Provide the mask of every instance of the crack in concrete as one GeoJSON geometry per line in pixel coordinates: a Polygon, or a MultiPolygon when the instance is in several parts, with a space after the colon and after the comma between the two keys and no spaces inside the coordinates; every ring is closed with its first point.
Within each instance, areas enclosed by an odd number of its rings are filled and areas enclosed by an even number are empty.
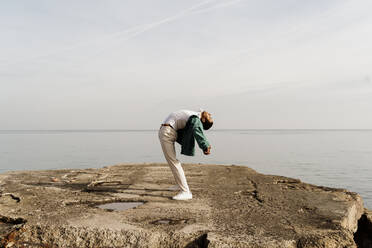
{"type": "Polygon", "coordinates": [[[184,224],[189,222],[189,219],[161,219],[154,221],[150,222],[151,224],[158,225],[171,225],[184,224]]]}
{"type": "Polygon", "coordinates": [[[254,188],[255,189],[251,191],[251,194],[253,197],[255,199],[260,203],[262,204],[264,201],[260,195],[259,196],[259,192],[258,188],[257,183],[252,180],[250,180],[250,181],[254,188]]]}
{"type": "Polygon", "coordinates": [[[17,195],[15,195],[11,193],[0,193],[0,197],[7,196],[9,196],[18,203],[19,202],[21,201],[21,198],[16,196],[17,195]]]}

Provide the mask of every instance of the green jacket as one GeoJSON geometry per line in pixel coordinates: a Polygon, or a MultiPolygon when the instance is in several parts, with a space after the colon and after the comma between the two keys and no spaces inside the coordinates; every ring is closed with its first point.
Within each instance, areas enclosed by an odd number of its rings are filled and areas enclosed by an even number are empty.
{"type": "Polygon", "coordinates": [[[209,143],[204,135],[203,130],[202,122],[201,121],[197,116],[193,115],[188,120],[186,124],[185,128],[181,129],[177,131],[177,141],[181,146],[181,154],[189,156],[194,156],[195,152],[195,138],[197,142],[199,147],[204,151],[209,148],[209,143]]]}

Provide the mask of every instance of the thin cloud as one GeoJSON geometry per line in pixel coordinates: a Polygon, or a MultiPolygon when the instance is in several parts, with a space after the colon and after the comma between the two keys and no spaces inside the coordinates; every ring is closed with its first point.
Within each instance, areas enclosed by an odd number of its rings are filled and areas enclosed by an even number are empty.
{"type": "MultiPolygon", "coordinates": [[[[222,3],[217,0],[206,0],[192,6],[175,14],[155,22],[135,26],[122,30],[109,34],[105,36],[98,41],[82,41],[55,51],[45,54],[37,56],[25,58],[20,60],[7,63],[0,64],[0,67],[15,65],[21,63],[38,60],[45,59],[62,54],[66,52],[74,50],[78,48],[99,43],[105,44],[109,42],[118,41],[124,42],[134,38],[140,35],[164,24],[173,22],[179,19],[184,18],[191,15],[198,14],[225,7],[238,3],[243,0],[231,0],[223,1],[222,3]]],[[[98,52],[101,52],[107,48],[99,49],[98,52]]]]}
{"type": "MultiPolygon", "coordinates": [[[[130,29],[131,31],[126,30],[122,32],[118,32],[112,37],[112,41],[119,41],[124,42],[132,39],[144,33],[154,29],[162,25],[173,22],[182,18],[187,17],[191,15],[203,13],[208,12],[212,10],[221,8],[226,7],[239,2],[243,0],[231,0],[223,1],[223,3],[217,3],[211,6],[210,4],[219,0],[206,0],[190,7],[190,8],[183,10],[174,15],[164,18],[164,19],[147,24],[138,26],[130,29]]],[[[99,50],[98,49],[98,53],[103,51],[108,48],[103,48],[99,50]]]]}
{"type": "Polygon", "coordinates": [[[208,8],[203,9],[195,11],[193,11],[193,14],[199,14],[209,12],[213,10],[214,10],[227,7],[238,4],[239,3],[243,1],[244,0],[235,0],[231,1],[226,1],[222,3],[217,4],[208,8]]]}

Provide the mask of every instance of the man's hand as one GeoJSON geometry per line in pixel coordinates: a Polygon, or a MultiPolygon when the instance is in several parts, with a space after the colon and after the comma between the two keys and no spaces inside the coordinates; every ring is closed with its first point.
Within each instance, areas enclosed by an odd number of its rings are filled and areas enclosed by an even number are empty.
{"type": "Polygon", "coordinates": [[[210,154],[211,146],[210,146],[205,150],[203,151],[205,155],[209,155],[210,154]]]}

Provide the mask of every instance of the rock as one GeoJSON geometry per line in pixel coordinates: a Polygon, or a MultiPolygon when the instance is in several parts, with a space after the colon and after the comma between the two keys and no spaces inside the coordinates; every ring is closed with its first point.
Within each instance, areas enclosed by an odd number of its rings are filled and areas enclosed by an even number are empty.
{"type": "Polygon", "coordinates": [[[27,245],[37,247],[173,247],[276,247],[280,248],[337,247],[357,247],[355,242],[364,242],[368,245],[364,234],[354,239],[354,234],[357,230],[359,221],[359,233],[362,229],[368,233],[371,221],[371,212],[365,212],[361,196],[342,189],[336,189],[303,183],[298,180],[280,176],[262,175],[245,166],[197,165],[184,165],[186,175],[194,198],[189,201],[175,201],[170,199],[175,193],[171,187],[175,183],[169,167],[163,164],[126,164],[106,167],[99,169],[8,172],[0,175],[3,195],[9,193],[18,199],[0,197],[0,225],[1,247],[13,246],[20,247],[27,245]],[[116,211],[101,209],[98,205],[115,202],[144,202],[144,204],[124,211],[116,211]]]}

